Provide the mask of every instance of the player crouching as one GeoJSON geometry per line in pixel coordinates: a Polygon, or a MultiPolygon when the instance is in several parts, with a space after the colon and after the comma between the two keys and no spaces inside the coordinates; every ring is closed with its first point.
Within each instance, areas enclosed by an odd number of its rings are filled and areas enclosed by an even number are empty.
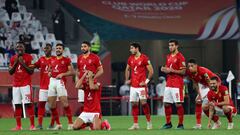
{"type": "Polygon", "coordinates": [[[84,90],[84,107],[83,111],[80,115],[75,121],[73,125],[73,129],[76,130],[82,129],[85,125],[92,124],[92,129],[95,130],[111,130],[111,127],[107,120],[106,120],[102,122],[101,117],[101,94],[102,88],[100,83],[93,79],[94,75],[93,72],[89,71],[86,71],[82,77],[79,80],[76,85],[77,90],[78,89],[80,88],[84,90]]]}
{"type": "Polygon", "coordinates": [[[207,95],[209,102],[205,105],[203,106],[203,110],[204,112],[209,118],[207,127],[212,129],[216,129],[220,127],[221,123],[219,120],[219,114],[224,113],[228,120],[228,125],[227,129],[233,129],[233,124],[232,117],[234,114],[235,116],[237,112],[235,106],[234,108],[233,102],[230,97],[228,92],[228,88],[225,86],[218,83],[218,78],[216,77],[212,77],[210,80],[210,90],[207,95]],[[211,125],[211,121],[215,121],[214,122],[213,126],[211,125]]]}

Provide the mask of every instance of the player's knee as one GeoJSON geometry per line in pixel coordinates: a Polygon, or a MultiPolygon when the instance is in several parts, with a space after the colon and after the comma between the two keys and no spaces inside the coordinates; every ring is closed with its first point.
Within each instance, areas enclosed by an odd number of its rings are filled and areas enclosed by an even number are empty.
{"type": "Polygon", "coordinates": [[[214,110],[214,106],[213,105],[209,105],[209,110],[214,110]]]}
{"type": "Polygon", "coordinates": [[[207,105],[203,105],[205,106],[202,106],[202,108],[204,111],[209,110],[209,107],[207,105]]]}
{"type": "Polygon", "coordinates": [[[68,102],[64,102],[63,105],[64,107],[68,107],[69,106],[68,102]]]}
{"type": "Polygon", "coordinates": [[[222,108],[224,113],[227,113],[232,110],[226,106],[223,106],[222,108]]]}
{"type": "Polygon", "coordinates": [[[176,105],[175,103],[176,107],[181,107],[183,105],[180,103],[176,103],[176,105]]]}
{"type": "Polygon", "coordinates": [[[131,102],[132,106],[134,106],[138,104],[138,102],[131,102]]]}
{"type": "Polygon", "coordinates": [[[196,105],[201,105],[202,103],[202,101],[197,100],[195,101],[196,105]]]}
{"type": "Polygon", "coordinates": [[[167,107],[168,107],[172,105],[168,103],[164,103],[164,106],[167,107]]]}
{"type": "Polygon", "coordinates": [[[147,103],[146,100],[142,100],[140,101],[142,105],[146,104],[147,103]]]}

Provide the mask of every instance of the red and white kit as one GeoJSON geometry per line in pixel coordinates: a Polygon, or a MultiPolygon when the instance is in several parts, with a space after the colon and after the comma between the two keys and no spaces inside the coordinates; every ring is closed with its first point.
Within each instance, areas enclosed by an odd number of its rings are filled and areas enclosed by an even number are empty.
{"type": "Polygon", "coordinates": [[[71,64],[71,60],[69,58],[65,57],[57,58],[58,57],[55,57],[51,58],[50,66],[51,70],[51,75],[52,75],[50,79],[49,88],[48,96],[59,96],[57,97],[63,96],[67,96],[67,91],[65,86],[66,84],[66,79],[67,78],[63,77],[60,79],[55,78],[59,75],[59,74],[64,73],[68,71],[68,68],[71,64]]]}
{"type": "Polygon", "coordinates": [[[147,99],[147,90],[148,92],[147,86],[140,86],[141,81],[142,82],[145,82],[146,79],[147,67],[150,63],[150,61],[148,57],[144,54],[141,54],[139,58],[135,58],[135,57],[136,56],[132,55],[128,58],[128,64],[131,70],[131,79],[130,96],[130,102],[138,102],[139,99],[147,99]]]}
{"type": "MultiPolygon", "coordinates": [[[[13,97],[13,103],[16,104],[21,104],[23,99],[23,102],[27,104],[32,102],[32,93],[31,78],[31,74],[28,73],[20,63],[18,63],[15,73],[13,75],[13,89],[12,93],[13,97]]],[[[28,66],[30,66],[32,63],[32,56],[29,54],[25,53],[22,55],[24,63],[28,66]]],[[[14,62],[14,59],[18,57],[18,55],[14,55],[10,60],[10,67],[13,66],[14,62]]]]}
{"type": "MultiPolygon", "coordinates": [[[[164,94],[164,100],[162,101],[169,103],[179,103],[184,101],[183,88],[184,84],[183,80],[183,76],[175,73],[171,73],[167,74],[167,82],[164,94]]],[[[180,70],[186,68],[185,61],[185,59],[183,55],[179,52],[174,56],[170,54],[167,55],[166,66],[166,67],[171,68],[175,70],[180,70]]]]}

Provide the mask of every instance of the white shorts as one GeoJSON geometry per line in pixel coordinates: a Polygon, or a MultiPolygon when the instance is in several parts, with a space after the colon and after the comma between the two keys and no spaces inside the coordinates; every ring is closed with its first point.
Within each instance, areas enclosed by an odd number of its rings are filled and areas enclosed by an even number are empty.
{"type": "Polygon", "coordinates": [[[47,101],[48,99],[48,90],[42,89],[40,89],[39,92],[39,101],[47,101]]]}
{"type": "MultiPolygon", "coordinates": [[[[223,109],[218,106],[214,106],[215,112],[217,115],[224,116],[224,112],[223,109]]],[[[236,116],[237,115],[237,111],[235,107],[229,105],[229,106],[226,107],[229,108],[230,108],[232,112],[232,116],[236,116]]]]}
{"type": "Polygon", "coordinates": [[[130,88],[130,102],[138,102],[139,100],[140,98],[140,100],[147,99],[147,89],[144,87],[139,88],[131,87],[130,88]]]}
{"type": "Polygon", "coordinates": [[[86,112],[82,112],[79,116],[79,118],[83,120],[85,124],[86,123],[93,123],[94,117],[96,114],[99,118],[100,114],[101,113],[94,113],[86,112]]]}
{"type": "Polygon", "coordinates": [[[24,104],[31,103],[32,101],[32,90],[30,85],[26,85],[28,86],[18,87],[13,87],[12,93],[13,97],[13,104],[22,104],[23,101],[24,104]]]}
{"type": "Polygon", "coordinates": [[[207,87],[199,83],[198,86],[199,84],[199,88],[202,99],[206,98],[209,91],[210,90],[209,87],[207,87]]]}
{"type": "Polygon", "coordinates": [[[183,97],[183,90],[178,89],[180,88],[166,87],[164,93],[164,95],[163,102],[168,103],[182,103],[184,102],[183,97]]]}
{"type": "Polygon", "coordinates": [[[80,89],[78,89],[78,102],[84,102],[84,90],[80,89]]]}
{"type": "Polygon", "coordinates": [[[48,97],[55,96],[61,97],[62,96],[67,96],[67,90],[66,90],[64,82],[60,79],[52,78],[50,78],[49,88],[48,93],[48,97]]]}
{"type": "MultiPolygon", "coordinates": [[[[199,83],[198,82],[199,90],[201,95],[202,101],[202,105],[203,105],[209,102],[208,101],[207,95],[210,89],[207,87],[199,83]]],[[[199,96],[198,94],[196,98],[199,96]]]]}

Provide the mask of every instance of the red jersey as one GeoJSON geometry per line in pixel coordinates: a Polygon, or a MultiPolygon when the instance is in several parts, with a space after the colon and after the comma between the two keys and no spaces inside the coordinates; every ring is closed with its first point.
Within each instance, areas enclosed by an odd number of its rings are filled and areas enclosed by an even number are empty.
{"type": "Polygon", "coordinates": [[[48,88],[50,77],[48,75],[49,66],[51,61],[51,58],[53,58],[56,56],[50,56],[52,57],[48,58],[44,56],[42,56],[34,65],[38,68],[40,69],[40,89],[47,90],[48,90],[48,88]]]}
{"type": "MultiPolygon", "coordinates": [[[[212,101],[215,102],[220,102],[224,101],[224,96],[225,96],[229,95],[228,89],[226,86],[222,85],[220,85],[219,88],[220,89],[216,92],[215,92],[212,90],[209,91],[207,95],[209,101],[212,102],[212,101]]],[[[231,100],[230,95],[229,98],[230,104],[229,104],[230,106],[234,106],[232,99],[231,100]]],[[[223,106],[219,106],[220,108],[223,106]]]]}
{"type": "Polygon", "coordinates": [[[101,66],[102,66],[99,56],[95,55],[97,54],[90,53],[86,58],[83,54],[78,56],[77,65],[79,73],[79,78],[81,78],[85,71],[88,70],[92,71],[95,75],[97,71],[97,69],[101,66]]]}
{"type": "Polygon", "coordinates": [[[143,87],[141,86],[140,85],[141,82],[145,82],[146,78],[147,67],[150,63],[150,61],[148,57],[146,55],[142,54],[141,54],[139,58],[135,58],[135,55],[131,55],[128,59],[128,64],[131,70],[131,86],[134,87],[143,87]]]}
{"type": "MultiPolygon", "coordinates": [[[[171,68],[175,70],[180,70],[186,68],[185,61],[185,59],[183,55],[179,52],[177,54],[173,56],[170,54],[167,55],[166,66],[166,67],[171,68]]],[[[170,73],[168,74],[167,75],[167,82],[166,86],[169,87],[173,87],[180,88],[182,89],[184,84],[183,81],[183,75],[178,74],[174,73],[170,73]]]]}
{"type": "MultiPolygon", "coordinates": [[[[52,77],[54,78],[58,77],[56,76],[62,73],[64,73],[68,71],[68,66],[72,65],[71,64],[71,60],[69,58],[65,57],[62,56],[61,58],[53,57],[51,59],[50,65],[52,77]]],[[[66,78],[64,77],[62,77],[62,79],[64,82],[65,84],[66,82],[66,78]]]]}
{"type": "MultiPolygon", "coordinates": [[[[197,73],[195,74],[191,73],[188,69],[186,72],[186,73],[189,77],[189,78],[193,80],[197,83],[201,83],[203,85],[208,87],[209,86],[209,82],[208,81],[210,78],[215,76],[218,77],[217,75],[212,72],[208,69],[204,67],[198,66],[197,67],[197,73]]],[[[219,79],[220,81],[220,78],[219,79]]]]}
{"type": "MultiPolygon", "coordinates": [[[[31,74],[28,73],[23,66],[19,63],[18,63],[17,67],[13,75],[13,86],[16,87],[20,87],[28,85],[31,85],[31,74]]],[[[26,65],[29,66],[32,64],[32,56],[30,54],[24,53],[22,57],[23,57],[23,60],[26,65]]],[[[14,59],[18,57],[18,55],[15,55],[11,57],[10,62],[10,66],[11,68],[14,64],[14,59]]]]}
{"type": "Polygon", "coordinates": [[[95,81],[95,85],[97,83],[99,85],[99,89],[97,90],[92,90],[90,89],[88,84],[84,83],[83,82],[84,98],[84,110],[82,111],[86,112],[99,113],[101,113],[101,93],[102,89],[101,84],[96,82],[95,81]]]}

